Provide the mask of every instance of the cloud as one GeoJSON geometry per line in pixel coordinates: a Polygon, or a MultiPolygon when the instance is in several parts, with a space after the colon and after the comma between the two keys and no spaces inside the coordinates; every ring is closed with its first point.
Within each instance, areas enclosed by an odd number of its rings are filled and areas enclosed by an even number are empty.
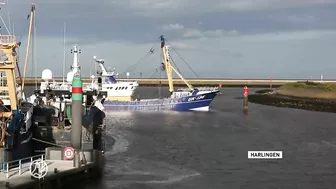
{"type": "Polygon", "coordinates": [[[184,26],[180,24],[176,23],[176,24],[163,25],[162,28],[163,31],[180,30],[184,29],[184,26]]]}
{"type": "MultiPolygon", "coordinates": [[[[251,77],[268,78],[271,74],[274,78],[287,77],[308,77],[323,74],[326,78],[334,76],[333,69],[335,71],[333,46],[336,42],[334,18],[336,17],[336,0],[323,1],[301,0],[219,0],[206,1],[196,0],[191,2],[186,0],[81,0],[35,0],[36,4],[37,45],[36,49],[38,64],[38,75],[45,67],[53,70],[55,75],[62,75],[61,65],[63,61],[63,23],[67,23],[66,31],[67,51],[67,71],[72,60],[69,50],[74,42],[82,48],[80,61],[84,72],[87,76],[89,71],[94,69],[93,55],[99,56],[106,59],[106,63],[121,72],[144,56],[155,43],[155,53],[141,63],[137,70],[157,68],[160,63],[160,53],[158,37],[163,34],[184,59],[203,77],[251,77]]],[[[11,9],[11,21],[15,23],[15,32],[23,43],[20,54],[22,61],[24,56],[28,25],[27,16],[29,12],[31,0],[10,0],[8,6],[1,13],[5,21],[9,20],[4,12],[11,9]]],[[[191,76],[187,67],[183,67],[183,62],[181,70],[185,70],[186,77],[191,76]]],[[[175,61],[181,63],[176,53],[172,52],[175,61]]],[[[31,65],[27,69],[32,71],[31,65]]]]}
{"type": "Polygon", "coordinates": [[[228,31],[222,30],[213,30],[203,31],[195,29],[189,29],[187,30],[186,30],[183,36],[189,38],[215,38],[229,36],[235,36],[239,35],[239,32],[235,30],[228,31]]]}
{"type": "MultiPolygon", "coordinates": [[[[87,17],[96,14],[100,16],[105,16],[110,17],[112,11],[122,16],[126,16],[137,15],[150,17],[155,15],[157,17],[178,17],[185,15],[205,14],[223,12],[242,12],[251,11],[268,10],[288,8],[299,7],[307,7],[319,5],[336,4],[336,0],[214,0],[210,1],[196,0],[192,1],[192,3],[188,0],[97,0],[93,1],[83,0],[35,0],[35,3],[42,8],[52,5],[55,10],[64,10],[64,12],[54,16],[61,17],[69,16],[78,17],[83,16],[87,17]]],[[[26,0],[12,0],[8,3],[16,6],[17,4],[28,5],[30,1],[26,0]]]]}
{"type": "Polygon", "coordinates": [[[319,18],[316,17],[311,15],[291,15],[287,17],[287,19],[289,22],[298,23],[309,23],[319,21],[319,18]]]}
{"type": "MultiPolygon", "coordinates": [[[[323,74],[325,78],[334,76],[333,71],[336,67],[333,63],[334,55],[333,46],[336,41],[336,30],[331,31],[307,31],[285,32],[251,35],[230,36],[214,38],[209,38],[205,40],[194,38],[172,41],[170,43],[174,49],[171,50],[171,55],[175,62],[186,77],[195,77],[188,67],[185,66],[180,56],[202,77],[222,77],[245,78],[267,78],[272,75],[275,78],[309,78],[312,76],[323,74]]],[[[80,63],[82,67],[84,75],[89,75],[89,72],[94,70],[94,63],[91,58],[94,55],[106,59],[106,66],[115,67],[118,72],[122,72],[126,69],[140,60],[149,50],[152,47],[153,43],[136,44],[128,41],[110,41],[108,42],[98,42],[94,44],[79,44],[82,50],[80,57],[80,63]]],[[[37,39],[38,67],[39,65],[38,74],[44,69],[48,68],[52,69],[55,75],[62,75],[61,65],[63,61],[63,53],[62,38],[41,37],[37,39]]],[[[155,53],[138,63],[136,69],[131,71],[136,75],[145,70],[154,70],[160,65],[160,52],[159,41],[155,46],[155,53]]],[[[68,52],[71,46],[67,45],[67,71],[72,61],[72,54],[68,52]]],[[[21,57],[24,57],[25,41],[23,41],[23,45],[20,52],[21,57]]],[[[28,69],[28,73],[32,73],[29,64],[28,69]]],[[[151,75],[143,75],[143,77],[148,77],[151,75]]]]}
{"type": "Polygon", "coordinates": [[[335,4],[336,2],[335,0],[326,0],[322,1],[318,0],[211,0],[213,1],[194,0],[191,4],[189,0],[116,0],[111,2],[111,4],[124,7],[128,7],[137,13],[142,15],[149,16],[154,14],[158,16],[170,16],[183,15],[197,13],[204,13],[225,12],[229,11],[230,12],[252,11],[263,10],[268,10],[285,8],[314,6],[316,5],[335,4]]]}
{"type": "Polygon", "coordinates": [[[194,46],[191,44],[185,43],[187,42],[177,41],[173,41],[172,44],[174,44],[173,47],[174,45],[174,49],[181,50],[194,50],[198,49],[198,46],[194,46]]]}
{"type": "Polygon", "coordinates": [[[229,36],[235,36],[239,35],[239,32],[235,30],[231,30],[229,31],[217,29],[215,30],[207,30],[203,31],[199,29],[189,28],[185,28],[185,26],[181,24],[177,23],[175,24],[173,24],[163,25],[161,28],[162,31],[176,31],[180,32],[181,36],[182,36],[185,38],[198,38],[202,39],[209,38],[213,38],[229,36]]]}

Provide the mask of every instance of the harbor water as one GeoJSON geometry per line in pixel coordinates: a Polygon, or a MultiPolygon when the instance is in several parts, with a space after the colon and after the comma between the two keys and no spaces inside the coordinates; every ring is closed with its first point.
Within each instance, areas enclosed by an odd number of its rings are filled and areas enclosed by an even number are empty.
{"type": "MultiPolygon", "coordinates": [[[[247,115],[243,113],[242,88],[222,88],[222,95],[217,97],[213,102],[210,112],[164,112],[160,113],[130,112],[108,113],[107,134],[117,140],[113,146],[112,139],[107,141],[106,161],[105,173],[102,180],[83,184],[80,188],[91,189],[99,188],[104,189],[166,189],[170,188],[179,189],[241,189],[245,188],[254,189],[268,188],[291,189],[304,188],[302,189],[336,188],[336,116],[331,113],[324,113],[293,109],[279,108],[249,103],[249,111],[247,115]],[[270,160],[248,159],[248,151],[268,151],[283,151],[283,158],[270,160]]],[[[158,88],[140,88],[139,92],[148,97],[154,97],[158,92],[158,88]]],[[[164,90],[158,93],[165,95],[164,90]]]]}

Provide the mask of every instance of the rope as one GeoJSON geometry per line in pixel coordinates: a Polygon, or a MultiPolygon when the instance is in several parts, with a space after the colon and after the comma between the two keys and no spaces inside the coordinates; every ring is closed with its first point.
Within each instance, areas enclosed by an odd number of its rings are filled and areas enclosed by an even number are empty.
{"type": "Polygon", "coordinates": [[[57,143],[53,143],[38,139],[34,138],[32,138],[33,140],[43,143],[56,146],[61,147],[68,147],[68,146],[56,144],[57,143]]]}
{"type": "Polygon", "coordinates": [[[179,69],[177,65],[175,63],[175,62],[172,57],[169,58],[173,61],[170,61],[173,63],[174,67],[176,67],[177,71],[181,74],[183,75],[183,74],[179,69]]]}
{"type": "MultiPolygon", "coordinates": [[[[189,68],[196,76],[198,78],[200,78],[198,75],[191,67],[182,57],[172,46],[168,41],[166,38],[167,43],[171,46],[170,47],[182,60],[189,68]]],[[[179,72],[181,73],[180,70],[179,72]]]]}
{"type": "Polygon", "coordinates": [[[4,107],[6,110],[10,112],[11,110],[4,105],[2,101],[2,104],[0,101],[0,106],[4,107]]]}
{"type": "MultiPolygon", "coordinates": [[[[69,147],[67,146],[58,144],[50,142],[49,142],[35,138],[32,138],[33,140],[43,143],[56,146],[61,147],[69,147]]],[[[84,163],[85,165],[87,161],[84,153],[82,149],[78,150],[81,152],[82,152],[83,158],[81,161],[82,162],[86,162],[84,163]]],[[[79,149],[74,149],[77,150],[79,149]]]]}
{"type": "Polygon", "coordinates": [[[134,64],[127,68],[126,71],[122,72],[122,74],[126,73],[128,70],[129,72],[134,70],[135,69],[137,64],[141,62],[143,60],[147,58],[151,53],[152,52],[147,52],[147,54],[146,54],[139,60],[134,64]]]}
{"type": "MultiPolygon", "coordinates": [[[[127,68],[126,71],[122,72],[122,74],[125,74],[128,70],[129,72],[134,70],[135,69],[137,64],[141,62],[143,60],[147,58],[147,57],[155,52],[155,45],[157,45],[157,43],[155,42],[149,51],[150,52],[148,52],[139,60],[134,64],[127,68]]],[[[157,41],[159,38],[156,40],[157,41]]]]}

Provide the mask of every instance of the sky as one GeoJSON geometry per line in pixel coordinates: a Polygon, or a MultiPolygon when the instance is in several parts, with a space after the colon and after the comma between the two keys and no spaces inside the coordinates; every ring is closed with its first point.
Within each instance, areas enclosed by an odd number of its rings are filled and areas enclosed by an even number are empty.
{"type": "Polygon", "coordinates": [[[36,58],[36,68],[30,55],[27,76],[41,75],[42,70],[49,69],[53,71],[54,76],[63,76],[63,59],[64,47],[63,42],[65,38],[66,60],[65,75],[69,70],[73,60],[70,50],[74,44],[78,45],[82,52],[79,57],[83,75],[89,76],[94,70],[95,64],[92,57],[96,56],[105,59],[106,66],[110,69],[114,68],[123,76],[126,71],[130,71],[132,77],[139,77],[142,71],[142,77],[159,77],[156,71],[159,67],[162,60],[158,37],[163,34],[171,46],[171,56],[178,68],[185,77],[218,78],[242,78],[307,79],[320,79],[321,74],[326,79],[336,79],[336,24],[334,20],[336,16],[336,0],[195,0],[191,1],[185,0],[61,0],[8,0],[7,4],[2,9],[1,14],[8,27],[17,37],[22,43],[20,50],[20,64],[23,68],[29,21],[27,17],[32,2],[36,4],[36,32],[34,53],[36,58]],[[147,57],[143,58],[149,51],[154,46],[154,53],[147,57]],[[66,31],[64,39],[64,27],[66,31]]]}

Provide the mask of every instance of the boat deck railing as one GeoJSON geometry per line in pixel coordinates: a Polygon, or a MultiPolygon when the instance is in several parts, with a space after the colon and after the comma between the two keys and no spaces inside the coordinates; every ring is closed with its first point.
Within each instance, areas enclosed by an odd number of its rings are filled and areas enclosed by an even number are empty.
{"type": "MultiPolygon", "coordinates": [[[[53,82],[48,84],[52,85],[51,86],[51,89],[54,90],[69,90],[70,92],[71,88],[71,84],[60,82],[53,82]]],[[[83,86],[82,87],[84,91],[88,90],[92,90],[93,88],[91,83],[83,83],[83,86]]],[[[40,88],[45,88],[41,86],[40,88]]],[[[41,84],[42,86],[42,83],[41,84]]]]}
{"type": "Polygon", "coordinates": [[[11,43],[16,42],[16,37],[13,35],[0,35],[0,44],[7,44],[11,43]]]}
{"type": "Polygon", "coordinates": [[[45,155],[43,154],[39,155],[24,158],[8,162],[4,163],[2,168],[3,168],[0,172],[0,173],[4,173],[6,174],[6,178],[10,178],[10,176],[19,175],[20,175],[27,171],[30,171],[30,167],[32,162],[36,160],[45,160],[45,155]]]}
{"type": "MultiPolygon", "coordinates": [[[[219,87],[194,87],[196,88],[200,91],[214,91],[219,89],[219,87]]],[[[191,90],[188,88],[179,88],[175,91],[180,92],[186,92],[191,90]]]]}

